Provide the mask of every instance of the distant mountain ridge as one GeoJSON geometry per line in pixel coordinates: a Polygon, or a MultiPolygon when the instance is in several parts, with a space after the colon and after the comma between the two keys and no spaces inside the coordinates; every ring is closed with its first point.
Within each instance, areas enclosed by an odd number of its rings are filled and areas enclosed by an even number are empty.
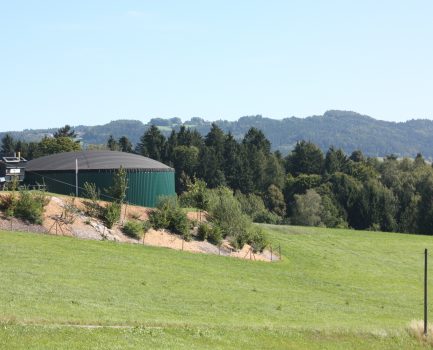
{"type": "MultiPolygon", "coordinates": [[[[225,131],[229,131],[237,138],[241,138],[249,128],[254,127],[261,129],[272,144],[273,150],[280,150],[283,154],[287,154],[299,140],[307,140],[317,144],[324,152],[332,145],[349,153],[356,149],[360,149],[365,155],[382,157],[390,154],[394,154],[401,157],[414,157],[418,152],[428,159],[433,160],[433,121],[425,119],[410,120],[405,122],[390,122],[378,120],[368,116],[349,111],[330,110],[320,116],[313,116],[305,118],[290,117],[279,120],[260,116],[244,116],[235,121],[218,120],[214,122],[225,131]]],[[[138,120],[116,120],[104,125],[88,126],[81,125],[74,127],[84,144],[105,144],[110,134],[117,138],[126,135],[135,145],[150,125],[157,125],[167,137],[173,129],[177,130],[183,125],[190,128],[194,128],[204,135],[209,131],[212,122],[199,118],[193,118],[183,123],[180,118],[155,118],[145,124],[138,120]]],[[[16,131],[9,132],[14,138],[29,141],[39,140],[44,136],[53,134],[58,128],[16,131]]],[[[0,137],[4,136],[7,132],[0,132],[0,137]]]]}

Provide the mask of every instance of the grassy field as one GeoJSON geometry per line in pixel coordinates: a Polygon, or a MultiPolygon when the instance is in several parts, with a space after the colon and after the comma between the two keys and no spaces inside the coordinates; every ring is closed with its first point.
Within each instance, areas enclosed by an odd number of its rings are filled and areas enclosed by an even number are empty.
{"type": "Polygon", "coordinates": [[[0,349],[90,349],[194,348],[329,349],[414,349],[422,346],[407,333],[410,320],[422,318],[423,249],[431,247],[432,238],[427,236],[264,225],[272,241],[282,247],[283,261],[271,264],[216,256],[186,253],[167,249],[24,233],[0,232],[0,349]]]}

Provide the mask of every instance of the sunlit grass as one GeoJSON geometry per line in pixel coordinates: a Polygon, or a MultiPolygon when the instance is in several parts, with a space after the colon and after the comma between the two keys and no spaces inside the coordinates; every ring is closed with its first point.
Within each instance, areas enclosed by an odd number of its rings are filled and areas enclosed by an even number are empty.
{"type": "Polygon", "coordinates": [[[410,320],[422,318],[423,249],[430,246],[431,238],[426,236],[296,227],[264,225],[274,245],[281,245],[283,261],[271,264],[210,255],[195,254],[145,246],[81,240],[65,237],[7,232],[0,232],[0,327],[0,346],[6,342],[10,348],[25,348],[26,340],[55,348],[64,341],[71,341],[77,349],[86,348],[88,338],[95,342],[94,348],[241,348],[249,346],[259,348],[321,348],[320,344],[336,349],[351,348],[416,348],[420,343],[407,332],[410,320]],[[79,325],[126,326],[126,328],[77,328],[60,325],[79,325]]]}

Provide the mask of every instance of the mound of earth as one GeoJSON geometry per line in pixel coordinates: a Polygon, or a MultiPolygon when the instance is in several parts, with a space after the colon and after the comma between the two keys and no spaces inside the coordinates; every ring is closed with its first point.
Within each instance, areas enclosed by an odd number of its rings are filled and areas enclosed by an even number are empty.
{"type": "MultiPolygon", "coordinates": [[[[128,237],[121,230],[123,224],[129,220],[147,220],[152,209],[139,206],[124,204],[122,205],[120,222],[111,229],[107,228],[102,221],[86,215],[86,200],[61,195],[49,197],[49,201],[45,208],[43,221],[42,225],[30,225],[20,220],[1,217],[0,222],[0,229],[45,233],[75,237],[83,239],[103,240],[163,247],[197,253],[214,254],[246,259],[265,261],[278,260],[277,256],[266,250],[261,253],[253,253],[250,245],[245,245],[241,250],[237,251],[225,240],[220,247],[205,241],[192,240],[188,242],[183,240],[181,236],[172,233],[165,230],[159,230],[149,229],[144,238],[139,240],[128,237]]],[[[188,219],[198,222],[206,220],[204,213],[192,212],[187,212],[188,219]]],[[[100,201],[100,205],[104,206],[108,203],[100,201]]]]}

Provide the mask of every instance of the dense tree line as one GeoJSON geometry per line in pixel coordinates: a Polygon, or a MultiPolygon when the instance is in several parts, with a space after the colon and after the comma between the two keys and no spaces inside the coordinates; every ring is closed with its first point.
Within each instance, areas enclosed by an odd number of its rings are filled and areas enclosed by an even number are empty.
{"type": "MultiPolygon", "coordinates": [[[[244,213],[256,221],[264,222],[351,228],[429,234],[433,234],[433,169],[420,154],[413,160],[407,158],[399,160],[393,154],[380,161],[376,158],[367,158],[358,150],[349,155],[331,146],[325,154],[312,142],[300,141],[285,158],[277,151],[273,152],[269,141],[260,129],[250,128],[242,139],[235,139],[231,133],[226,133],[214,123],[210,130],[204,137],[194,129],[183,127],[165,137],[156,126],[152,126],[143,134],[135,148],[125,135],[117,139],[110,137],[105,148],[140,154],[168,164],[176,169],[176,190],[180,194],[188,190],[197,179],[204,181],[209,188],[227,187],[234,191],[244,213]]],[[[39,143],[26,143],[14,140],[7,134],[2,140],[1,150],[4,155],[19,151],[29,158],[55,153],[80,149],[80,145],[74,140],[75,134],[66,126],[56,133],[53,138],[45,138],[39,143]]]]}
{"type": "MultiPolygon", "coordinates": [[[[382,157],[392,153],[396,154],[400,157],[404,156],[413,157],[420,151],[428,160],[433,160],[433,141],[431,137],[433,130],[433,121],[425,119],[411,120],[399,123],[377,120],[367,116],[352,112],[331,110],[323,114],[304,118],[293,117],[281,119],[273,119],[258,115],[254,116],[246,116],[233,121],[219,120],[215,122],[224,132],[230,131],[236,139],[242,138],[251,127],[260,128],[271,143],[273,150],[280,150],[284,155],[291,151],[298,140],[310,140],[326,153],[331,144],[336,146],[349,154],[357,148],[362,149],[365,155],[382,157]]],[[[85,146],[105,144],[110,134],[117,139],[124,135],[135,145],[146,130],[152,125],[158,126],[165,136],[169,136],[172,129],[178,131],[182,125],[198,130],[202,136],[207,134],[211,127],[211,122],[195,117],[183,122],[178,118],[154,118],[145,124],[137,120],[118,120],[102,125],[87,126],[81,125],[74,128],[85,146]]],[[[31,130],[27,129],[22,131],[13,131],[9,133],[16,139],[38,141],[46,134],[54,134],[55,129],[47,129],[31,130]]],[[[6,133],[0,132],[0,140],[6,133]]]]}
{"type": "Polygon", "coordinates": [[[29,160],[51,154],[64,152],[81,150],[81,144],[75,139],[77,135],[72,127],[66,124],[65,126],[57,130],[52,137],[45,136],[40,142],[27,142],[19,140],[15,140],[10,134],[6,134],[1,140],[0,154],[4,156],[9,156],[19,152],[21,156],[29,160]]]}
{"type": "Polygon", "coordinates": [[[292,152],[283,158],[278,151],[272,153],[270,143],[259,129],[251,128],[239,142],[229,133],[225,133],[214,123],[205,138],[195,130],[182,127],[167,138],[154,125],[145,132],[136,148],[136,152],[171,165],[176,169],[176,186],[178,193],[183,193],[194,178],[203,179],[210,188],[226,186],[232,189],[240,200],[246,202],[243,206],[257,221],[288,222],[295,224],[334,227],[433,234],[433,169],[419,154],[415,160],[406,159],[400,160],[391,155],[382,161],[375,158],[366,158],[359,149],[348,156],[342,150],[332,147],[324,154],[314,143],[303,141],[298,142],[292,152]],[[267,209],[268,215],[263,215],[263,207],[267,209]],[[251,212],[251,208],[260,208],[255,212],[251,212]]]}

